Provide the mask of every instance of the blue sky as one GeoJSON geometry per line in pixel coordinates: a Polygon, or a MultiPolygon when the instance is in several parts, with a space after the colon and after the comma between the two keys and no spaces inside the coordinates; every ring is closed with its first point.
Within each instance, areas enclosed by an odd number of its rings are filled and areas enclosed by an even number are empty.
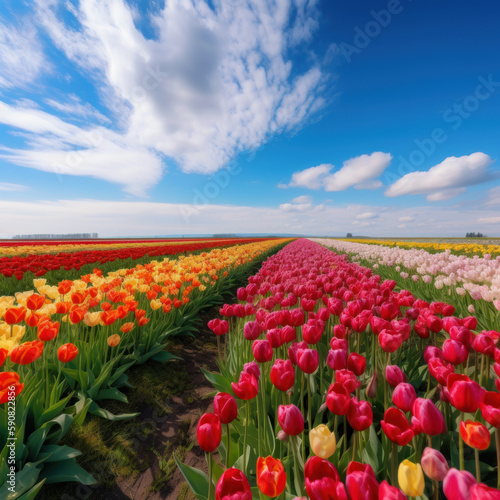
{"type": "Polygon", "coordinates": [[[401,0],[356,2],[297,0],[223,2],[196,0],[133,0],[30,1],[6,0],[0,7],[0,205],[3,210],[0,236],[40,232],[97,232],[103,236],[245,232],[389,236],[462,236],[469,230],[500,237],[500,72],[497,1],[441,2],[401,0]]]}

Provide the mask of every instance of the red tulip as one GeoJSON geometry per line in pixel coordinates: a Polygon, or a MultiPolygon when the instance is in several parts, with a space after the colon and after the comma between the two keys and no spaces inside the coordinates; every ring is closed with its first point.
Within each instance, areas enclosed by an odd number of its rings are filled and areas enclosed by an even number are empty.
{"type": "Polygon", "coordinates": [[[288,355],[290,359],[292,362],[292,364],[297,365],[297,351],[300,349],[308,349],[307,342],[303,341],[298,343],[296,342],[292,342],[288,349],[288,355]]]}
{"type": "Polygon", "coordinates": [[[347,360],[347,369],[353,372],[356,376],[360,376],[365,372],[366,368],[366,358],[359,354],[355,353],[351,353],[347,360]]]}
{"type": "Polygon", "coordinates": [[[245,339],[252,341],[256,340],[263,332],[264,330],[259,324],[257,321],[250,321],[246,323],[245,323],[243,331],[245,339]]]}
{"type": "Polygon", "coordinates": [[[324,325],[322,321],[313,320],[309,320],[302,328],[303,340],[309,344],[317,344],[320,340],[323,333],[324,325]]]}
{"type": "Polygon", "coordinates": [[[382,330],[391,328],[391,324],[389,321],[382,318],[376,316],[372,316],[370,320],[370,324],[372,329],[372,331],[375,335],[379,335],[379,334],[382,330]]]}
{"type": "Polygon", "coordinates": [[[313,456],[308,459],[305,464],[304,471],[306,491],[310,500],[347,500],[347,495],[344,486],[340,480],[339,475],[334,465],[330,462],[317,456],[313,456]]]}
{"type": "Polygon", "coordinates": [[[411,410],[415,401],[417,397],[416,392],[414,388],[411,384],[407,383],[401,383],[396,386],[393,392],[392,397],[392,401],[398,408],[404,412],[407,412],[411,410]]]}
{"type": "Polygon", "coordinates": [[[447,499],[452,500],[469,500],[471,487],[476,484],[476,480],[470,472],[466,471],[460,471],[455,468],[451,468],[443,481],[443,490],[447,499]]]}
{"type": "Polygon", "coordinates": [[[219,392],[214,398],[214,413],[219,417],[222,424],[228,424],[237,418],[238,409],[237,404],[233,396],[229,394],[224,392],[219,392]]]}
{"type": "Polygon", "coordinates": [[[360,431],[367,429],[372,424],[373,418],[373,414],[372,409],[370,403],[362,400],[360,401],[355,397],[353,397],[350,402],[349,408],[347,414],[347,418],[349,423],[353,429],[360,431]]]}
{"type": "Polygon", "coordinates": [[[472,420],[460,421],[460,434],[464,442],[469,446],[476,449],[480,450],[484,450],[488,448],[490,444],[491,438],[490,434],[488,430],[484,425],[479,422],[473,422],[472,420]]]}
{"type": "Polygon", "coordinates": [[[330,298],[328,301],[328,309],[332,315],[336,316],[340,316],[343,310],[343,301],[339,299],[334,298],[330,298]]]}
{"type": "Polygon", "coordinates": [[[443,359],[443,353],[441,349],[437,347],[433,346],[427,346],[424,350],[423,356],[426,363],[428,363],[430,359],[435,358],[443,359]]]}
{"type": "Polygon", "coordinates": [[[493,356],[495,348],[496,341],[490,336],[483,333],[479,333],[481,334],[476,335],[472,344],[473,349],[477,352],[484,354],[484,355],[493,356]]]}
{"type": "Polygon", "coordinates": [[[380,316],[384,319],[388,321],[390,321],[397,317],[400,312],[400,309],[396,303],[392,302],[386,302],[381,305],[380,310],[380,316]]]}
{"type": "Polygon", "coordinates": [[[238,383],[232,382],[231,386],[236,396],[240,399],[244,400],[248,400],[252,399],[257,395],[258,391],[258,382],[254,375],[248,372],[242,371],[240,375],[238,383]]]}
{"type": "Polygon", "coordinates": [[[444,360],[456,366],[466,361],[469,355],[468,351],[464,345],[460,342],[455,340],[450,339],[446,339],[444,342],[442,347],[444,360]]]}
{"type": "Polygon", "coordinates": [[[71,343],[66,344],[62,345],[58,348],[57,355],[60,362],[66,363],[71,361],[77,357],[79,350],[75,345],[71,343]]]}
{"type": "Polygon", "coordinates": [[[59,322],[52,322],[48,320],[38,322],[37,335],[38,339],[47,342],[53,340],[58,334],[60,325],[59,322]]]}
{"type": "Polygon", "coordinates": [[[275,387],[279,390],[286,392],[294,385],[295,379],[295,371],[293,367],[292,363],[289,359],[285,361],[281,359],[277,359],[271,369],[270,373],[270,377],[271,381],[275,387]]]}
{"type": "Polygon", "coordinates": [[[430,447],[426,447],[423,452],[421,460],[421,465],[424,472],[430,479],[437,481],[443,481],[447,474],[449,470],[449,466],[444,456],[438,451],[430,447]]]}
{"type": "Polygon", "coordinates": [[[418,434],[422,432],[428,435],[432,436],[440,434],[447,430],[444,418],[441,412],[430,399],[418,398],[414,402],[412,410],[413,414],[412,421],[415,433],[418,434]]]}
{"type": "Polygon", "coordinates": [[[281,334],[281,329],[279,328],[275,328],[268,330],[266,334],[266,339],[269,343],[273,349],[276,349],[283,345],[283,342],[281,334]]]}
{"type": "Polygon", "coordinates": [[[326,362],[329,367],[334,371],[344,369],[347,367],[347,360],[348,354],[347,350],[341,349],[331,349],[328,353],[326,362]]]}
{"type": "Polygon", "coordinates": [[[221,421],[217,415],[210,413],[204,413],[201,417],[198,423],[197,430],[197,439],[201,449],[206,452],[213,452],[219,445],[221,441],[221,421]]]}
{"type": "Polygon", "coordinates": [[[454,374],[450,374],[447,380],[447,386],[451,404],[460,411],[468,413],[474,413],[479,407],[479,405],[486,390],[480,386],[477,382],[473,381],[468,377],[464,375],[454,374]]]}
{"type": "Polygon", "coordinates": [[[406,377],[401,369],[396,365],[387,365],[385,373],[385,377],[388,383],[393,387],[395,387],[401,383],[406,381],[406,377]]]}
{"type": "Polygon", "coordinates": [[[345,339],[347,334],[345,326],[341,324],[338,324],[333,327],[333,329],[334,337],[340,339],[345,339]]]}
{"type": "Polygon", "coordinates": [[[289,325],[285,325],[282,329],[281,333],[282,339],[283,344],[287,344],[296,340],[297,336],[295,328],[289,325]]]}
{"type": "Polygon", "coordinates": [[[301,370],[305,373],[310,374],[314,372],[318,368],[319,360],[319,353],[314,349],[297,349],[297,364],[301,370]]]}
{"type": "Polygon", "coordinates": [[[292,404],[288,405],[279,405],[278,410],[278,422],[285,433],[292,436],[300,434],[304,429],[304,419],[302,414],[299,409],[295,405],[292,404]]]}
{"type": "Polygon", "coordinates": [[[341,383],[351,394],[360,386],[360,382],[357,379],[356,375],[350,370],[345,369],[343,370],[337,370],[335,373],[335,382],[341,383]]]}
{"type": "Polygon", "coordinates": [[[483,483],[479,484],[475,484],[471,486],[470,493],[470,500],[500,500],[500,492],[498,489],[489,487],[483,483]]]}
{"type": "Polygon", "coordinates": [[[229,330],[229,325],[227,321],[216,318],[217,319],[213,319],[208,322],[208,328],[213,331],[214,335],[221,336],[227,334],[229,330]]]}
{"type": "Polygon", "coordinates": [[[348,343],[346,339],[345,338],[341,338],[333,337],[330,342],[330,346],[332,350],[343,350],[348,351],[348,343]]]}
{"type": "Polygon", "coordinates": [[[443,323],[441,319],[437,316],[432,315],[427,317],[426,324],[427,328],[429,328],[432,332],[436,333],[440,332],[443,328],[443,323]]]}
{"type": "Polygon", "coordinates": [[[17,364],[24,365],[29,364],[33,362],[42,356],[43,351],[44,347],[44,342],[38,341],[28,341],[18,345],[14,347],[10,354],[10,358],[12,362],[17,364]]]}
{"type": "Polygon", "coordinates": [[[385,480],[379,485],[378,494],[378,500],[407,500],[407,498],[400,489],[394,486],[390,486],[388,482],[385,480]]]}
{"type": "Polygon", "coordinates": [[[245,363],[244,365],[244,369],[243,371],[247,372],[253,375],[257,381],[257,383],[260,379],[260,369],[257,362],[255,361],[251,361],[253,362],[245,363]]]}
{"type": "Polygon", "coordinates": [[[273,355],[273,350],[271,345],[268,340],[255,340],[252,345],[252,351],[253,355],[257,362],[262,363],[268,362],[272,359],[273,355]]]}
{"type": "Polygon", "coordinates": [[[462,319],[462,325],[470,330],[475,330],[477,326],[477,320],[476,318],[472,316],[469,316],[462,319]]]}
{"type": "Polygon", "coordinates": [[[379,496],[379,485],[377,481],[373,470],[370,465],[366,465],[356,462],[350,462],[347,469],[346,484],[346,489],[350,500],[378,500],[379,496]]]}
{"type": "Polygon", "coordinates": [[[498,429],[500,429],[500,394],[495,392],[486,391],[480,405],[481,412],[483,417],[489,424],[498,429]]]}
{"type": "Polygon", "coordinates": [[[279,496],[284,491],[286,484],[286,473],[283,465],[281,461],[270,456],[265,458],[259,457],[257,460],[257,474],[256,472],[257,485],[259,489],[263,494],[272,498],[279,496]]]}
{"type": "Polygon", "coordinates": [[[22,391],[24,387],[24,383],[20,383],[20,378],[18,374],[14,372],[0,372],[0,404],[8,402],[12,396],[12,392],[14,392],[14,396],[17,397],[22,391]],[[15,389],[12,391],[12,387],[15,389]]]}
{"type": "Polygon", "coordinates": [[[387,437],[392,441],[401,446],[405,446],[412,440],[414,433],[409,423],[401,410],[397,408],[392,407],[387,409],[384,415],[384,418],[381,422],[382,429],[387,437]]]}
{"type": "Polygon", "coordinates": [[[395,352],[401,345],[403,341],[403,336],[393,330],[388,329],[384,329],[379,335],[378,337],[381,348],[386,352],[395,352]]]}
{"type": "Polygon", "coordinates": [[[330,384],[326,398],[326,404],[328,408],[333,414],[338,415],[346,415],[350,405],[350,401],[351,397],[349,392],[343,384],[337,382],[331,385],[330,384]]]}
{"type": "Polygon", "coordinates": [[[215,491],[216,500],[252,500],[252,492],[248,481],[243,472],[238,469],[231,467],[224,472],[217,483],[215,491]]]}
{"type": "Polygon", "coordinates": [[[446,386],[448,378],[455,371],[453,366],[438,358],[431,358],[428,362],[428,369],[431,374],[437,381],[440,385],[446,386]]]}

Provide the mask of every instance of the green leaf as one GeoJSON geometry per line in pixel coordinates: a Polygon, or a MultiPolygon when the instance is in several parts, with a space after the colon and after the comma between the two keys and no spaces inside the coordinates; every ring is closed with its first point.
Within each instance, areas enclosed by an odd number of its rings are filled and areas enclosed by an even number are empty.
{"type": "Polygon", "coordinates": [[[151,359],[158,362],[165,362],[176,359],[178,360],[182,360],[183,359],[170,353],[166,351],[161,351],[153,356],[151,359]]]}
{"type": "Polygon", "coordinates": [[[115,415],[110,412],[109,411],[99,407],[94,401],[90,406],[88,411],[92,414],[111,421],[120,421],[130,419],[138,416],[141,412],[116,415],[115,415]]]}
{"type": "Polygon", "coordinates": [[[40,477],[46,478],[46,483],[50,484],[62,482],[78,482],[84,485],[91,485],[96,483],[96,481],[93,477],[77,464],[75,459],[67,460],[49,463],[44,466],[40,477]]]}
{"type": "Polygon", "coordinates": [[[192,491],[198,500],[207,500],[208,496],[209,483],[208,478],[205,473],[192,467],[186,465],[179,461],[176,455],[174,453],[174,458],[180,470],[190,487],[192,491]]]}
{"type": "Polygon", "coordinates": [[[62,413],[67,403],[72,397],[73,392],[66,397],[55,404],[46,410],[36,419],[35,423],[35,427],[39,428],[45,423],[51,420],[62,413]]]}
{"type": "Polygon", "coordinates": [[[202,371],[207,379],[215,388],[221,392],[227,392],[232,393],[231,383],[225,378],[219,374],[210,372],[206,370],[202,369],[202,371]]]}
{"type": "MultiPolygon", "coordinates": [[[[12,500],[17,498],[28,491],[36,485],[41,471],[42,466],[41,462],[31,462],[24,465],[22,469],[16,473],[15,480],[15,491],[13,492],[9,490],[10,484],[6,481],[0,489],[0,498],[3,500],[12,500]]],[[[7,479],[6,477],[1,479],[7,479]]]]}
{"type": "Polygon", "coordinates": [[[94,400],[116,400],[120,401],[124,403],[128,403],[128,400],[126,396],[116,388],[109,389],[105,389],[98,392],[94,398],[94,400]]]}
{"type": "Polygon", "coordinates": [[[82,454],[81,452],[75,449],[69,447],[65,445],[60,446],[58,445],[47,445],[43,446],[39,454],[39,459],[45,459],[46,463],[54,462],[73,459],[82,454]]]}
{"type": "Polygon", "coordinates": [[[26,493],[19,497],[18,496],[18,500],[33,500],[40,491],[45,482],[45,479],[44,479],[38,483],[30,490],[26,493]]]}

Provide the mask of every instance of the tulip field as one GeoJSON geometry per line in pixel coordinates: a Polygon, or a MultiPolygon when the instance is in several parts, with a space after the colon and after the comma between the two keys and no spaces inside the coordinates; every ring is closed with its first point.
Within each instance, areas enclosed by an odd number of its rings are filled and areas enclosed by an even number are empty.
{"type": "Polygon", "coordinates": [[[472,255],[467,251],[438,250],[330,239],[297,239],[269,257],[237,292],[237,300],[224,305],[208,325],[217,338],[219,373],[204,371],[216,391],[212,405],[197,421],[197,444],[205,453],[209,474],[176,460],[179,468],[198,500],[223,500],[276,498],[321,500],[406,499],[490,500],[500,498],[500,351],[497,345],[500,335],[500,258],[492,258],[493,251],[472,255]]]}
{"type": "MultiPolygon", "coordinates": [[[[176,335],[192,335],[197,332],[200,312],[221,303],[222,298],[236,283],[240,283],[251,267],[283,246],[289,240],[269,239],[200,240],[169,242],[106,242],[107,248],[82,250],[76,243],[71,251],[50,253],[46,245],[30,250],[27,255],[20,255],[3,245],[1,286],[7,290],[18,276],[9,276],[8,268],[24,273],[18,283],[31,279],[30,287],[22,291],[10,288],[11,292],[0,297],[0,500],[34,499],[45,484],[73,481],[85,485],[94,483],[95,479],[76,463],[80,451],[59,443],[71,427],[80,426],[89,415],[117,422],[135,417],[133,413],[114,414],[101,406],[103,402],[112,400],[128,402],[124,390],[132,389],[126,373],[133,365],[169,361],[175,357],[168,352],[168,341],[176,335]],[[74,276],[83,266],[93,266],[92,271],[74,276]],[[65,279],[54,279],[65,272],[65,279]]],[[[252,315],[256,310],[249,304],[244,311],[252,315]]]]}

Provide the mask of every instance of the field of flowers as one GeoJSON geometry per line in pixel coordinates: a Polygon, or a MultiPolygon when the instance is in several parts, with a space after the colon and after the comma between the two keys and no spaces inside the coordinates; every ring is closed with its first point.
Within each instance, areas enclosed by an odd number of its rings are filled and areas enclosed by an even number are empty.
{"type": "MultiPolygon", "coordinates": [[[[188,335],[197,331],[200,312],[217,304],[232,286],[242,280],[253,261],[275,251],[287,240],[224,240],[162,245],[132,247],[125,250],[103,250],[98,252],[111,252],[108,262],[138,249],[148,260],[134,266],[107,270],[105,265],[75,279],[51,282],[50,275],[34,279],[30,290],[0,297],[0,499],[34,499],[44,484],[72,481],[90,485],[95,480],[76,463],[78,451],[59,443],[71,426],[80,425],[89,413],[113,421],[133,418],[134,414],[113,414],[101,407],[101,402],[107,400],[128,401],[122,389],[130,386],[126,372],[131,366],[149,361],[164,362],[174,358],[165,348],[173,335],[188,335]],[[153,256],[175,254],[186,252],[175,258],[153,259],[153,256]]],[[[75,252],[67,255],[80,257],[82,252],[75,252]]]]}
{"type": "MultiPolygon", "coordinates": [[[[422,278],[407,281],[414,286],[410,292],[401,281],[385,279],[384,271],[397,263],[380,267],[382,276],[348,258],[358,252],[338,241],[317,240],[335,248],[336,252],[310,240],[296,240],[268,259],[257,274],[249,278],[247,286],[238,290],[238,303],[224,305],[209,325],[223,347],[219,352],[220,373],[204,373],[217,391],[213,401],[213,412],[207,412],[198,420],[197,442],[208,458],[208,475],[183,463],[178,463],[195,496],[201,500],[246,499],[271,497],[346,500],[404,498],[470,500],[500,499],[500,471],[500,350],[497,346],[500,334],[489,322],[499,317],[459,311],[454,303],[456,296],[432,285],[444,300],[425,300],[421,295],[429,293],[422,278]]],[[[439,268],[433,273],[424,260],[427,275],[445,275],[439,268]]],[[[481,297],[475,304],[494,305],[481,297]]],[[[457,276],[449,277],[467,290],[457,276]]],[[[487,283],[494,294],[493,283],[487,283]]]]}

